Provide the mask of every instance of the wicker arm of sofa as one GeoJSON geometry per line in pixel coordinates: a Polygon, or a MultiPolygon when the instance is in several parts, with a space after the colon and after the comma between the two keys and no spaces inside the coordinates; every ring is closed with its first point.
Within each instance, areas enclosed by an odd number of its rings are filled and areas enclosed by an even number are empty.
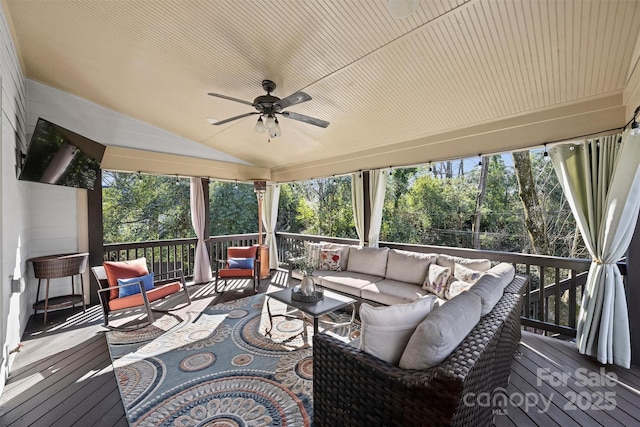
{"type": "MultiPolygon", "coordinates": [[[[314,424],[318,426],[348,425],[490,425],[493,417],[491,407],[478,404],[475,398],[481,392],[498,392],[507,386],[511,360],[517,348],[520,338],[521,295],[506,292],[490,313],[483,317],[473,330],[445,361],[436,367],[424,370],[407,370],[394,366],[339,340],[323,333],[314,335],[314,424]]],[[[524,284],[527,280],[521,276],[516,276],[517,282],[524,284]]]]}

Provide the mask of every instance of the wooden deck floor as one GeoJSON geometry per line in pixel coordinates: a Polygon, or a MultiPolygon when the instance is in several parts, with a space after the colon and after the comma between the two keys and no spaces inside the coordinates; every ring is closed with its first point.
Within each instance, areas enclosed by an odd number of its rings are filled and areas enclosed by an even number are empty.
{"type": "MultiPolygon", "coordinates": [[[[62,310],[50,316],[50,322],[44,327],[41,314],[31,318],[23,337],[24,346],[16,358],[0,401],[0,426],[128,426],[111,364],[99,307],[93,306],[84,313],[78,309],[62,310]]],[[[504,394],[510,401],[502,405],[496,413],[496,426],[589,426],[593,425],[624,426],[640,425],[640,368],[636,367],[628,370],[608,366],[601,372],[601,366],[589,358],[579,355],[572,344],[524,332],[518,355],[513,363],[510,383],[504,394]]],[[[192,288],[194,303],[201,307],[250,295],[251,289],[232,290],[216,295],[211,284],[192,288]]],[[[284,272],[276,272],[272,280],[283,284],[284,272]]],[[[259,291],[264,293],[271,280],[262,280],[259,291]]],[[[477,397],[473,404],[483,404],[482,397],[477,397]]]]}

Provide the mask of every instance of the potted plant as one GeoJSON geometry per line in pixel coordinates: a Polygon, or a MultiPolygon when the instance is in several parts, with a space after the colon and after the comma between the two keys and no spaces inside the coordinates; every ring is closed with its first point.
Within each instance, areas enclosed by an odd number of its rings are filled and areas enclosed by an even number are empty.
{"type": "Polygon", "coordinates": [[[315,296],[316,289],[315,288],[315,283],[312,276],[314,271],[317,269],[317,262],[314,262],[310,256],[306,252],[303,256],[296,258],[293,262],[294,269],[300,272],[303,275],[300,286],[300,291],[303,295],[308,296],[315,296]]]}

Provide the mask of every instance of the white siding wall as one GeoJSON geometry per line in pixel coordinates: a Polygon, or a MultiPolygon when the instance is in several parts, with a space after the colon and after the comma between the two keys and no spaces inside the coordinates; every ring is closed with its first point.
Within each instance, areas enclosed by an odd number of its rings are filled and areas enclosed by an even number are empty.
{"type": "Polygon", "coordinates": [[[0,172],[0,238],[2,242],[2,249],[0,257],[0,392],[2,391],[11,361],[7,351],[16,347],[19,342],[29,316],[29,295],[25,290],[27,270],[26,260],[29,253],[29,185],[18,181],[16,177],[16,148],[24,149],[26,138],[25,132],[26,114],[26,88],[20,65],[11,39],[3,9],[0,6],[0,78],[2,86],[1,101],[2,112],[0,124],[1,129],[0,172]]]}

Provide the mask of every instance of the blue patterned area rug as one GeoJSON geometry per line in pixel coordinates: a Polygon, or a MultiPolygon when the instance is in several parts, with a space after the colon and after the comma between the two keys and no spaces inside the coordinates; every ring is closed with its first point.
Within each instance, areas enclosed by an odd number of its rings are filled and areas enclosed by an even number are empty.
{"type": "MultiPolygon", "coordinates": [[[[188,312],[186,318],[179,322],[170,316],[163,316],[152,325],[134,332],[107,332],[107,338],[120,391],[130,425],[138,426],[310,426],[313,418],[312,389],[312,370],[313,366],[311,342],[312,328],[309,322],[281,317],[273,318],[274,323],[269,337],[264,332],[271,327],[263,293],[253,296],[209,307],[200,313],[188,312]]],[[[271,313],[283,313],[288,307],[274,300],[270,300],[271,313]]],[[[331,315],[331,321],[349,320],[350,313],[340,312],[331,315]]],[[[346,336],[354,330],[344,327],[332,331],[337,334],[346,336]]]]}

